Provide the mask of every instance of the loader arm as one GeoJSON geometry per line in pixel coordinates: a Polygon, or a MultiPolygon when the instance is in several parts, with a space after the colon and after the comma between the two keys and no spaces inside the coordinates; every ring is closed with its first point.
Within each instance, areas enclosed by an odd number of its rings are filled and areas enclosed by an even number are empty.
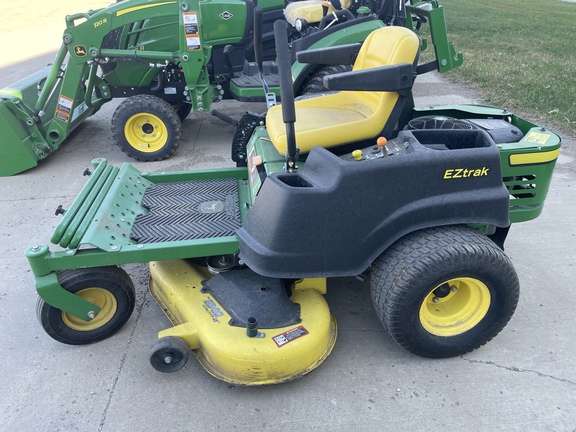
{"type": "Polygon", "coordinates": [[[161,69],[170,64],[181,65],[190,93],[190,98],[196,109],[209,105],[213,97],[204,60],[210,57],[210,46],[200,43],[201,24],[186,29],[185,19],[200,14],[199,2],[169,1],[152,2],[145,0],[115,3],[107,8],[67,16],[61,46],[53,64],[44,70],[0,91],[0,122],[6,138],[0,145],[3,157],[0,163],[0,176],[9,176],[31,168],[59,147],[74,129],[84,120],[113,98],[112,87],[107,79],[106,66],[129,63],[143,66],[145,74],[137,75],[129,66],[125,75],[133,86],[148,85],[161,69]],[[151,31],[162,32],[168,30],[170,35],[159,43],[149,37],[151,31]],[[124,38],[122,47],[114,48],[114,38],[124,38]],[[192,31],[196,33],[195,45],[190,45],[192,31]],[[39,94],[35,94],[35,87],[40,88],[39,94]]]}
{"type": "MultiPolygon", "coordinates": [[[[443,7],[439,5],[437,0],[427,1],[413,0],[406,4],[406,9],[409,14],[419,20],[425,19],[429,24],[430,41],[433,46],[435,54],[435,59],[426,64],[421,66],[419,73],[424,73],[433,70],[438,70],[441,74],[460,66],[463,61],[462,53],[456,51],[452,43],[448,40],[446,22],[443,7]]],[[[404,26],[420,34],[419,29],[414,24],[413,19],[407,19],[404,26]]],[[[422,50],[423,52],[428,44],[428,40],[423,37],[422,50]]]]}

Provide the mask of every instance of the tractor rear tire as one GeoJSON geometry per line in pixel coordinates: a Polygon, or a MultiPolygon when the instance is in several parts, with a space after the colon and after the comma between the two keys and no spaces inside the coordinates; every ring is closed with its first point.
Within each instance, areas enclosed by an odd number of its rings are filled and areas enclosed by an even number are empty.
{"type": "Polygon", "coordinates": [[[326,66],[319,69],[314,72],[307,81],[302,88],[302,90],[298,95],[307,96],[322,93],[331,92],[323,85],[323,77],[328,75],[350,71],[353,67],[350,65],[332,65],[330,66],[326,66]]]}
{"type": "Polygon", "coordinates": [[[519,281],[511,262],[501,249],[489,239],[475,230],[466,226],[447,226],[418,231],[403,237],[389,248],[374,262],[371,275],[371,290],[373,303],[377,314],[385,329],[398,345],[421,357],[441,358],[460,356],[487,343],[503,329],[514,313],[519,297],[519,281]]]}
{"type": "Polygon", "coordinates": [[[57,275],[60,285],[67,291],[95,304],[101,308],[97,315],[90,321],[85,321],[48,304],[39,297],[37,303],[37,317],[47,334],[59,342],[72,345],[81,345],[94,343],[110,337],[120,329],[129,319],[134,309],[135,303],[135,291],[133,283],[124,270],[114,266],[106,267],[68,270],[60,271],[57,275]]]}
{"type": "Polygon", "coordinates": [[[112,132],[117,145],[129,156],[141,161],[157,161],[169,158],[178,148],[181,135],[181,121],[177,113],[169,103],[157,97],[149,95],[137,95],[127,99],[118,106],[112,118],[112,132]]]}

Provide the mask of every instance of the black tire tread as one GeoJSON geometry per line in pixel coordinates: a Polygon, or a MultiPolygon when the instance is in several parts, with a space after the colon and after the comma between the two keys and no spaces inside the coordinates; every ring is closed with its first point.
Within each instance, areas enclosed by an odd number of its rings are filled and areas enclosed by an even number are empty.
{"type": "Polygon", "coordinates": [[[139,161],[158,161],[166,159],[173,155],[179,147],[182,133],[181,119],[176,111],[169,103],[158,97],[150,95],[138,95],[127,98],[116,109],[113,115],[111,127],[114,139],[116,143],[125,154],[139,161]],[[161,118],[168,126],[172,127],[174,135],[169,140],[165,146],[158,151],[153,153],[149,153],[139,152],[127,142],[124,132],[124,127],[127,121],[130,117],[139,112],[147,112],[155,115],[161,118]]]}
{"type": "Polygon", "coordinates": [[[57,272],[58,281],[62,287],[70,292],[74,293],[84,288],[81,284],[78,289],[78,278],[84,279],[88,276],[98,275],[99,280],[116,284],[121,286],[121,295],[125,298],[116,300],[126,305],[123,310],[120,303],[117,315],[101,328],[88,332],[79,332],[68,328],[61,320],[61,311],[45,302],[42,298],[38,297],[37,301],[36,310],[38,320],[48,335],[57,341],[71,345],[81,345],[94,343],[110,337],[115,333],[128,321],[135,307],[135,288],[128,274],[121,268],[113,266],[94,268],[65,270],[57,272]],[[104,331],[100,329],[107,327],[104,331]]]}
{"type": "Polygon", "coordinates": [[[433,228],[414,232],[402,238],[385,251],[373,264],[371,275],[371,289],[373,303],[378,317],[387,333],[403,348],[418,355],[426,357],[445,357],[465,354],[487,343],[503,329],[511,318],[519,299],[519,282],[515,271],[509,258],[490,239],[473,229],[466,226],[450,226],[433,228]],[[396,311],[405,306],[411,296],[411,281],[417,280],[427,274],[438,272],[454,263],[460,262],[471,254],[478,256],[477,267],[481,265],[489,267],[511,281],[510,292],[506,307],[507,313],[500,319],[493,323],[489,330],[490,334],[478,343],[464,348],[458,353],[447,355],[436,353],[423,353],[414,348],[405,336],[405,324],[396,311]]]}
{"type": "Polygon", "coordinates": [[[181,370],[186,364],[189,358],[190,350],[186,342],[182,338],[171,336],[168,336],[157,339],[151,347],[150,358],[150,362],[154,369],[160,372],[167,373],[175,372],[181,370]],[[159,352],[168,352],[175,353],[182,356],[182,358],[178,358],[178,363],[166,365],[159,357],[159,352]]]}
{"type": "Polygon", "coordinates": [[[311,95],[324,92],[331,91],[324,87],[323,81],[323,77],[328,75],[350,71],[353,68],[349,65],[329,65],[331,66],[326,66],[319,69],[314,72],[307,81],[302,87],[302,91],[298,95],[311,95]]]}

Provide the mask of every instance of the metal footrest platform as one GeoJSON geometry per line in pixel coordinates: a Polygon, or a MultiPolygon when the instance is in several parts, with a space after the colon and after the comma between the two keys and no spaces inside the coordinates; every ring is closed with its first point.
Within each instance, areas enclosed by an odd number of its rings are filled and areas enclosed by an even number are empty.
{"type": "MultiPolygon", "coordinates": [[[[240,88],[246,88],[248,87],[262,89],[262,83],[258,75],[252,75],[242,74],[237,77],[231,80],[235,85],[240,88]]],[[[279,80],[278,75],[265,75],[265,79],[269,86],[275,87],[279,86],[279,80]]]]}
{"type": "Polygon", "coordinates": [[[159,183],[147,189],[142,200],[142,206],[149,209],[149,213],[137,215],[129,237],[139,243],[150,243],[220,237],[233,235],[241,225],[238,194],[238,184],[237,179],[218,179],[198,180],[170,183],[159,183]]]}

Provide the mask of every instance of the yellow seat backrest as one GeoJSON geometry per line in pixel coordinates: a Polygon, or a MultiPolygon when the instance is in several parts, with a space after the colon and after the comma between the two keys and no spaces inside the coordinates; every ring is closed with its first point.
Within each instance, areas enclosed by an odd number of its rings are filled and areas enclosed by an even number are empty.
{"type": "MultiPolygon", "coordinates": [[[[314,146],[331,147],[375,137],[382,131],[399,99],[399,92],[343,91],[311,98],[295,101],[296,117],[295,128],[297,145],[302,153],[308,153],[314,146]]],[[[416,64],[420,48],[420,38],[413,32],[403,27],[385,27],[372,32],[366,39],[357,57],[353,70],[360,70],[403,63],[416,64]]],[[[274,106],[267,112],[266,123],[269,136],[276,149],[283,155],[286,150],[286,133],[280,106],[274,106]]]]}

